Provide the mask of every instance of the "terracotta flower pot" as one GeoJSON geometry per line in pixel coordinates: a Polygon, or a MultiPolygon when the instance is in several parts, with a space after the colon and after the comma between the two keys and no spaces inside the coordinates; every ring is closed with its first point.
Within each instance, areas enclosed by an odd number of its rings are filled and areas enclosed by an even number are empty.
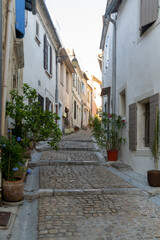
{"type": "Polygon", "coordinates": [[[9,202],[16,202],[21,201],[23,200],[24,192],[24,184],[23,179],[17,178],[17,180],[13,181],[8,181],[3,179],[2,184],[2,196],[4,201],[9,202]]]}
{"type": "Polygon", "coordinates": [[[148,180],[148,184],[153,187],[160,187],[160,170],[149,170],[147,173],[148,180]]]}
{"type": "Polygon", "coordinates": [[[110,150],[107,150],[107,155],[108,161],[117,161],[118,157],[118,150],[114,151],[110,150]]]}

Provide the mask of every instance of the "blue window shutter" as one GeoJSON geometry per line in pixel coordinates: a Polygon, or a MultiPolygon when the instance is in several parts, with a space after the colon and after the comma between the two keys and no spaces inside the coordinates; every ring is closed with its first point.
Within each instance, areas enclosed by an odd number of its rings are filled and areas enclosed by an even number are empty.
{"type": "Polygon", "coordinates": [[[19,38],[23,38],[25,34],[25,0],[16,0],[16,37],[19,38]]]}

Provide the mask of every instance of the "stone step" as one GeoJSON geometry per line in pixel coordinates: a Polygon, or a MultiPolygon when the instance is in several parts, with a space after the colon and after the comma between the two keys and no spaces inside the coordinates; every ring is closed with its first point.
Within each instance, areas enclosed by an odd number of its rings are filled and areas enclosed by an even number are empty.
{"type": "Polygon", "coordinates": [[[60,161],[62,160],[58,161],[60,160],[55,161],[54,159],[54,161],[50,160],[41,160],[38,162],[31,162],[29,163],[29,167],[32,168],[41,166],[56,165],[56,166],[59,165],[99,165],[97,166],[101,165],[101,163],[97,161],[60,161]]]}
{"type": "MultiPolygon", "coordinates": [[[[87,148],[83,147],[78,147],[80,148],[76,147],[59,147],[58,150],[73,151],[88,151],[97,152],[101,151],[97,148],[89,148],[85,147],[87,148]]],[[[42,147],[44,146],[38,146],[36,147],[36,151],[41,152],[45,151],[52,150],[52,149],[49,145],[47,146],[42,147]]]]}
{"type": "Polygon", "coordinates": [[[129,195],[138,195],[143,196],[147,193],[145,193],[137,188],[104,188],[100,189],[40,189],[37,191],[28,192],[26,191],[24,195],[24,198],[27,200],[33,200],[40,197],[53,196],[67,196],[84,195],[101,195],[105,194],[110,195],[120,195],[124,194],[129,195]]]}

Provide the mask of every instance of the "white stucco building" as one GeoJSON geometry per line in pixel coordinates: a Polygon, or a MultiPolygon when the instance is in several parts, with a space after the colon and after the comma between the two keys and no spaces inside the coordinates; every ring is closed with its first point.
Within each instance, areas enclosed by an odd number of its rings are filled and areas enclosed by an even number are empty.
{"type": "Polygon", "coordinates": [[[56,112],[55,103],[56,103],[57,87],[58,82],[57,73],[57,67],[56,56],[61,46],[61,43],[57,34],[57,32],[54,26],[44,1],[40,0],[37,3],[37,14],[33,16],[30,12],[26,12],[26,33],[24,39],[24,47],[25,65],[24,69],[23,82],[36,89],[38,93],[38,98],[44,110],[48,110],[56,112]]]}
{"type": "Polygon", "coordinates": [[[160,43],[159,39],[160,23],[159,0],[148,1],[144,0],[136,0],[132,1],[120,0],[110,0],[107,4],[104,17],[104,24],[101,39],[100,47],[103,52],[102,83],[103,111],[110,112],[114,112],[121,115],[127,121],[127,126],[123,133],[127,140],[126,144],[122,148],[119,156],[124,162],[128,163],[137,171],[146,175],[147,170],[154,169],[154,160],[151,151],[153,143],[155,127],[155,117],[157,106],[159,106],[160,80],[159,82],[160,70],[159,64],[160,60],[160,43]]]}

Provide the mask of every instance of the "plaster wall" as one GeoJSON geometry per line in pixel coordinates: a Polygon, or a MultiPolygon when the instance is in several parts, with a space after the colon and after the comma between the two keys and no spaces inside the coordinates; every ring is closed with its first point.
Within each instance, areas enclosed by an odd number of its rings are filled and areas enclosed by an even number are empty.
{"type": "MultiPolygon", "coordinates": [[[[139,103],[141,101],[151,96],[156,93],[160,92],[160,84],[159,80],[160,70],[159,66],[160,58],[160,43],[159,38],[160,24],[160,13],[157,21],[140,37],[139,25],[140,13],[140,0],[132,1],[128,1],[124,0],[122,3],[118,11],[117,18],[117,56],[116,54],[117,62],[116,90],[117,102],[116,106],[117,108],[117,113],[120,113],[119,95],[125,88],[126,98],[126,114],[125,119],[128,124],[129,118],[129,105],[135,102],[139,103]]],[[[123,134],[127,137],[127,142],[125,146],[123,146],[121,151],[120,156],[123,160],[128,163],[137,171],[145,174],[148,169],[154,168],[154,162],[151,153],[150,149],[146,147],[142,147],[137,136],[137,140],[138,143],[136,151],[129,151],[128,127],[127,123],[127,127],[123,134]]],[[[138,131],[138,136],[140,133],[138,131]]],[[[137,129],[140,131],[140,128],[137,129]]]]}
{"type": "Polygon", "coordinates": [[[35,88],[40,95],[44,98],[44,106],[46,106],[45,102],[46,98],[47,96],[51,102],[55,103],[55,98],[56,76],[56,54],[54,45],[51,38],[50,39],[49,29],[47,29],[45,25],[43,20],[43,16],[40,16],[39,11],[36,15],[32,15],[32,13],[28,12],[28,17],[26,29],[26,32],[24,40],[24,53],[25,57],[24,78],[24,83],[28,83],[31,87],[35,88]],[[52,76],[48,74],[46,70],[44,68],[44,62],[43,64],[44,58],[43,54],[44,42],[44,34],[48,35],[47,36],[47,39],[49,43],[52,47],[52,76]],[[36,21],[38,22],[39,26],[39,37],[37,42],[36,33],[36,21]]]}

